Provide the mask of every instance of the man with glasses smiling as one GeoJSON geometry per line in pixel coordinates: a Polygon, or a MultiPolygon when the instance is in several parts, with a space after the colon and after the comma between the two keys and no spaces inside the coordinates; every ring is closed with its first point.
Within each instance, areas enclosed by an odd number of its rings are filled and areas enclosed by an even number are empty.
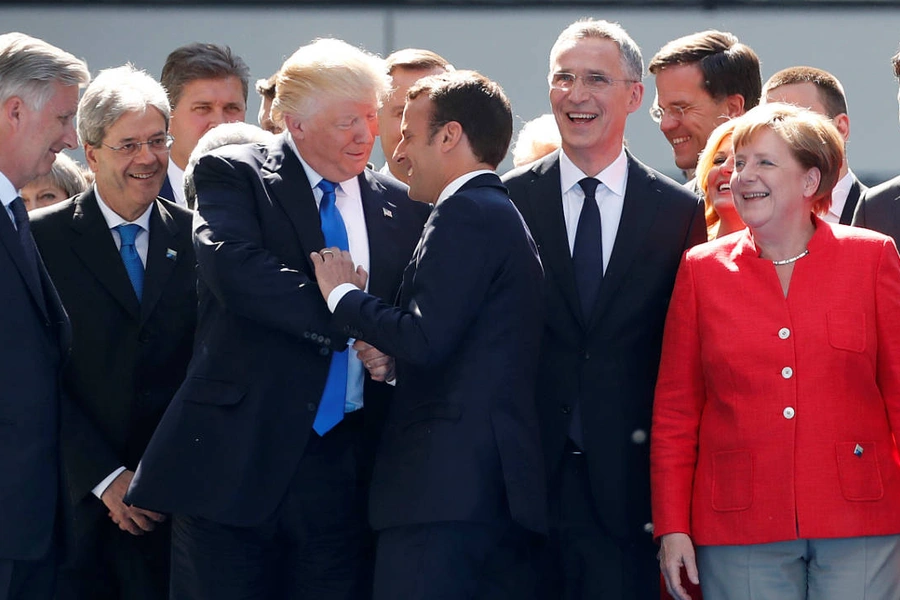
{"type": "Polygon", "coordinates": [[[702,206],[698,198],[668,178],[642,164],[623,147],[626,118],[641,107],[644,89],[641,79],[643,64],[639,47],[618,24],[585,19],[572,24],[560,34],[550,53],[549,97],[562,139],[562,149],[504,176],[511,198],[522,214],[540,250],[545,276],[546,317],[535,393],[548,480],[550,537],[542,575],[541,599],[641,600],[660,597],[650,514],[648,443],[651,409],[666,309],[681,255],[686,248],[706,240],[702,206]]]}
{"type": "MultiPolygon", "coordinates": [[[[752,49],[742,43],[731,33],[709,30],[679,38],[664,45],[650,61],[648,71],[656,77],[657,96],[649,112],[672,147],[676,166],[692,179],[699,155],[705,146],[710,133],[725,120],[739,116],[759,103],[762,85],[759,59],[752,49]]],[[[687,187],[700,192],[692,180],[687,187]]]]}
{"type": "Polygon", "coordinates": [[[32,212],[32,231],[71,320],[73,332],[72,350],[62,380],[71,405],[61,418],[61,444],[68,505],[74,524],[67,538],[71,545],[59,573],[57,599],[159,599],[168,598],[169,528],[163,515],[124,504],[123,498],[152,432],[184,377],[192,349],[196,315],[196,285],[191,230],[191,212],[157,197],[166,174],[171,137],[167,134],[170,110],[164,88],[151,77],[129,65],[102,71],[85,92],[78,108],[78,132],[96,181],[92,189],[59,204],[32,212]]]}

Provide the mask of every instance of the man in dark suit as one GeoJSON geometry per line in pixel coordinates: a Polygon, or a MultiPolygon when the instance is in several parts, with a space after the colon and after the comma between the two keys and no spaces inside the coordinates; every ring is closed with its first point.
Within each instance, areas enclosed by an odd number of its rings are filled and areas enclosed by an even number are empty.
{"type": "Polygon", "coordinates": [[[666,310],[683,250],[706,239],[702,208],[697,196],[638,161],[622,146],[626,117],[640,107],[644,89],[641,80],[643,65],[639,48],[620,26],[603,21],[583,20],[570,25],[558,38],[550,54],[550,101],[562,138],[562,150],[503,177],[538,246],[545,270],[546,317],[536,392],[546,464],[549,476],[550,538],[543,589],[544,598],[646,600],[659,598],[659,579],[650,513],[648,442],[652,403],[666,310]]]}
{"type": "Polygon", "coordinates": [[[0,202],[3,208],[0,218],[0,309],[0,387],[3,395],[0,411],[0,600],[37,600],[53,598],[57,552],[55,535],[59,485],[58,426],[60,411],[60,366],[68,350],[70,332],[67,316],[35,246],[23,201],[16,192],[34,178],[49,173],[57,152],[77,145],[74,121],[80,87],[91,79],[85,64],[71,55],[38,39],[19,33],[0,35],[0,202]]]}
{"type": "Polygon", "coordinates": [[[198,198],[194,237],[197,255],[200,305],[196,346],[185,383],[177,393],[145,452],[127,499],[151,510],[174,513],[171,598],[178,600],[245,598],[367,598],[367,531],[364,510],[371,456],[391,387],[363,376],[365,369],[343,333],[335,329],[315,281],[308,253],[339,237],[371,273],[370,292],[393,299],[429,209],[407,199],[405,188],[365,168],[375,139],[377,106],[388,84],[381,60],[338,40],[320,40],[298,50],[281,68],[272,117],[287,130],[272,143],[228,146],[200,159],[193,176],[198,198]]]}
{"type": "Polygon", "coordinates": [[[72,351],[64,372],[64,387],[74,411],[61,422],[62,452],[67,500],[73,515],[69,550],[58,579],[57,599],[161,599],[168,598],[169,528],[162,515],[123,504],[123,498],[142,454],[162,414],[184,377],[191,354],[196,317],[196,285],[190,211],[157,198],[167,165],[169,104],[164,89],[150,76],[129,66],[102,71],[87,89],[78,107],[78,127],[88,165],[95,174],[95,185],[84,193],[32,214],[34,236],[71,319],[73,334],[72,351]]]}
{"type": "Polygon", "coordinates": [[[462,71],[423,78],[410,88],[402,123],[402,137],[393,158],[409,176],[411,199],[436,204],[404,276],[398,308],[364,292],[365,272],[355,272],[351,254],[332,247],[312,256],[321,291],[334,313],[335,324],[348,335],[362,339],[396,359],[397,389],[376,460],[370,503],[371,525],[379,531],[374,594],[376,600],[495,598],[518,599],[532,597],[535,544],[546,528],[544,482],[533,385],[542,326],[540,262],[533,242],[494,170],[506,154],[512,134],[512,115],[501,87],[473,71],[462,71]]]}
{"type": "MultiPolygon", "coordinates": [[[[852,224],[881,232],[894,238],[895,242],[900,243],[900,176],[868,189],[862,196],[853,219],[852,224]]],[[[892,56],[892,66],[895,77],[900,81],[900,52],[892,56]]]]}
{"type": "MultiPolygon", "coordinates": [[[[763,86],[763,98],[765,102],[782,102],[809,109],[830,119],[847,143],[850,136],[850,121],[846,96],[842,85],[832,74],[817,68],[802,66],[787,68],[773,74],[763,86]]],[[[860,197],[868,188],[858,180],[849,167],[849,161],[846,156],[840,170],[840,178],[832,192],[832,202],[827,213],[821,215],[824,221],[850,225],[860,197]]]]}
{"type": "Polygon", "coordinates": [[[204,133],[218,125],[224,123],[244,121],[249,88],[250,71],[245,62],[227,46],[205,43],[193,43],[175,49],[167,57],[159,79],[167,92],[171,103],[171,123],[170,132],[174,139],[171,149],[168,172],[159,195],[164,198],[182,206],[188,206],[183,189],[184,172],[191,153],[204,133]]]}

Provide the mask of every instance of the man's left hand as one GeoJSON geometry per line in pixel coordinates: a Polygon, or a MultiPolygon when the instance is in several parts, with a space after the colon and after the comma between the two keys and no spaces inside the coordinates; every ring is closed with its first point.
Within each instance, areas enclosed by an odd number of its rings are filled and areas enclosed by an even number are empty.
{"type": "Polygon", "coordinates": [[[337,248],[327,248],[317,252],[311,253],[310,258],[314,266],[316,276],[323,298],[327,301],[329,295],[334,288],[341,284],[348,283],[355,285],[358,289],[364,289],[367,281],[367,273],[362,266],[355,267],[353,259],[348,251],[342,251],[337,248]]]}

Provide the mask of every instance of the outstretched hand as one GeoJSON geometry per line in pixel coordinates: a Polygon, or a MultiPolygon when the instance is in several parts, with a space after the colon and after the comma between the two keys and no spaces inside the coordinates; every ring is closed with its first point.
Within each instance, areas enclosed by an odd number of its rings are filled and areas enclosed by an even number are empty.
{"type": "Polygon", "coordinates": [[[356,267],[350,253],[336,248],[327,248],[318,252],[310,253],[310,259],[315,269],[315,273],[323,298],[327,301],[330,292],[340,284],[349,283],[354,285],[361,290],[365,289],[368,275],[362,266],[356,267]]]}

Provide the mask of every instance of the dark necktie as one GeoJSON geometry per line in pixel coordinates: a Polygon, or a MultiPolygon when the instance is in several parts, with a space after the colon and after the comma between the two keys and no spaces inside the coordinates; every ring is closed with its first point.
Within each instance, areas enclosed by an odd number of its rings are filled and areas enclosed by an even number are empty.
{"type": "Polygon", "coordinates": [[[120,247],[120,254],[129,278],[138,300],[140,302],[142,297],[144,273],[144,267],[139,254],[135,246],[135,239],[139,232],[143,230],[142,226],[135,224],[123,224],[114,228],[119,232],[121,244],[120,247]]]}
{"type": "MultiPolygon", "coordinates": [[[[596,191],[599,181],[593,178],[584,178],[578,182],[585,194],[583,206],[578,221],[573,252],[573,263],[577,287],[585,323],[589,323],[601,284],[603,273],[601,218],[596,200],[596,191]]],[[[567,435],[578,448],[583,448],[583,434],[581,412],[582,397],[575,398],[567,435]]]]}
{"type": "Polygon", "coordinates": [[[30,228],[30,222],[23,201],[21,197],[17,197],[9,206],[13,214],[16,227],[25,258],[28,272],[27,277],[29,277],[34,288],[40,296],[40,300],[43,304],[44,301],[39,272],[37,252],[30,228]]]}
{"type": "MultiPolygon", "coordinates": [[[[320,435],[324,435],[343,419],[348,375],[348,351],[332,352],[332,358],[324,390],[312,428],[320,435]]],[[[326,247],[336,247],[342,250],[349,250],[348,236],[342,217],[336,205],[335,191],[337,184],[324,179],[316,185],[323,193],[319,208],[320,219],[326,247]]]]}
{"type": "Polygon", "coordinates": [[[603,275],[603,268],[601,218],[596,199],[596,191],[599,181],[593,178],[584,178],[578,182],[585,194],[583,206],[578,220],[572,258],[581,307],[585,322],[589,321],[598,295],[603,275]]]}

